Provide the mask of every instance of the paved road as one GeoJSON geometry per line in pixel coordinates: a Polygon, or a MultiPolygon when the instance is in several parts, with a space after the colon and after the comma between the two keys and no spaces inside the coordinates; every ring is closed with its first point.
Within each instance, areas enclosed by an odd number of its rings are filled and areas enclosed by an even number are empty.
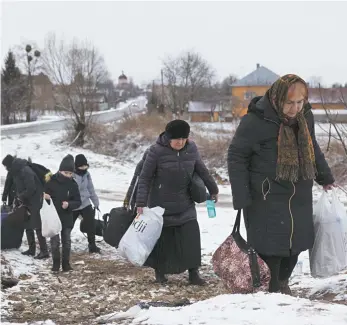
{"type": "MultiPolygon", "coordinates": [[[[63,130],[69,122],[69,119],[65,119],[39,124],[34,124],[28,123],[28,125],[24,125],[19,127],[6,129],[1,129],[1,136],[8,136],[21,134],[34,133],[38,133],[48,131],[54,131],[63,130]]],[[[130,99],[129,104],[126,108],[122,108],[110,111],[106,111],[93,115],[92,121],[100,123],[107,123],[121,119],[125,113],[139,113],[145,110],[146,99],[142,98],[139,99],[131,100],[130,99]],[[139,107],[131,107],[131,103],[136,103],[139,107]]]]}

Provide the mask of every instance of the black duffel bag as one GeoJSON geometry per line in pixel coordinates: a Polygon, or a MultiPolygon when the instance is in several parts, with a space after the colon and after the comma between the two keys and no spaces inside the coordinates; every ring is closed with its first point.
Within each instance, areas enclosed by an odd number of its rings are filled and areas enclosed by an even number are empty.
{"type": "MultiPolygon", "coordinates": [[[[94,219],[95,235],[103,237],[104,227],[105,227],[104,222],[104,221],[99,218],[99,213],[98,212],[98,217],[96,220],[95,217],[95,213],[96,215],[95,208],[93,209],[94,213],[93,217],[94,219]]],[[[87,229],[86,222],[85,224],[84,219],[82,219],[80,223],[80,231],[83,233],[88,233],[89,231],[89,229],[87,229]]]]}
{"type": "Polygon", "coordinates": [[[118,248],[119,243],[133,221],[136,215],[132,210],[129,210],[124,207],[120,207],[118,208],[113,208],[109,213],[104,215],[103,218],[105,226],[104,231],[104,241],[110,245],[114,247],[118,248]]]}
{"type": "Polygon", "coordinates": [[[12,209],[8,206],[1,206],[1,249],[17,249],[21,246],[22,242],[22,238],[24,233],[24,223],[17,223],[14,221],[9,219],[10,214],[13,213],[12,209]]]}

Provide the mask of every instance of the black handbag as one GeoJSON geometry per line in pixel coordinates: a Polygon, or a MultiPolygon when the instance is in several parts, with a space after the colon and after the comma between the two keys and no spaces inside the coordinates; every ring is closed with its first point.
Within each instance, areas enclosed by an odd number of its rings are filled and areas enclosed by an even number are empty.
{"type": "Polygon", "coordinates": [[[19,205],[21,206],[14,206],[14,208],[9,211],[6,220],[8,224],[14,227],[23,228],[25,228],[27,223],[29,222],[29,217],[30,215],[28,209],[23,205],[19,205]]]}
{"type": "Polygon", "coordinates": [[[197,203],[202,203],[206,201],[207,199],[206,188],[204,182],[196,172],[195,171],[192,177],[188,174],[191,180],[189,189],[192,200],[197,203]]]}
{"type": "MultiPolygon", "coordinates": [[[[95,217],[95,213],[96,215],[95,208],[94,209],[94,215],[93,217],[94,219],[95,235],[103,237],[104,228],[105,226],[104,221],[100,219],[100,213],[98,213],[98,216],[96,220],[95,217]]],[[[86,225],[86,224],[83,219],[82,219],[80,223],[80,231],[83,233],[88,233],[89,231],[89,230],[86,225]]]]}

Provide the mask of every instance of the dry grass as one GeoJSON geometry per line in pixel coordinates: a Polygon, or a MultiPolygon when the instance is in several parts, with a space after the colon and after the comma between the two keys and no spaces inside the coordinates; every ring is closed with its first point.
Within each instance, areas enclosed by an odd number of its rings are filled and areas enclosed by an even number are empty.
{"type": "Polygon", "coordinates": [[[200,154],[204,162],[208,165],[209,169],[213,170],[217,168],[226,168],[227,156],[228,148],[230,144],[231,137],[225,137],[219,136],[210,138],[196,134],[194,137],[194,141],[195,141],[199,149],[200,154]]]}
{"type": "Polygon", "coordinates": [[[332,140],[329,147],[329,150],[325,152],[325,155],[336,181],[339,185],[346,185],[347,183],[347,156],[344,149],[342,144],[341,141],[336,140],[332,140]]]}
{"type": "MultiPolygon", "coordinates": [[[[159,134],[165,130],[165,126],[171,119],[170,115],[165,116],[153,115],[124,116],[122,120],[111,125],[106,126],[102,124],[91,124],[86,135],[86,143],[83,147],[100,154],[109,155],[124,160],[130,161],[139,157],[133,154],[140,147],[145,148],[154,143],[159,134]]],[[[198,147],[203,160],[215,177],[216,169],[226,167],[226,157],[229,144],[232,137],[230,130],[217,129],[213,130],[206,129],[199,125],[192,126],[192,137],[198,147]]],[[[73,140],[70,132],[68,133],[70,142],[73,140]]]]}
{"type": "Polygon", "coordinates": [[[162,116],[158,115],[152,114],[150,115],[145,115],[133,116],[128,118],[124,118],[118,127],[118,132],[125,134],[141,134],[144,141],[153,141],[160,133],[164,131],[167,123],[171,120],[171,116],[165,115],[162,116]]]}

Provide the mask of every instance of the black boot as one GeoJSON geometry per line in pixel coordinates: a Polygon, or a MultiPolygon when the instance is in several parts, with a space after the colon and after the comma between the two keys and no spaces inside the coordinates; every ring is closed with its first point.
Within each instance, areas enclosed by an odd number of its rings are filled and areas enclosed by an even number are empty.
{"type": "Polygon", "coordinates": [[[33,258],[38,259],[40,259],[38,260],[45,259],[49,258],[49,256],[48,252],[44,253],[45,252],[40,251],[40,253],[33,258]]]}
{"type": "Polygon", "coordinates": [[[62,262],[62,266],[63,272],[65,272],[72,271],[73,269],[70,264],[69,260],[64,260],[63,258],[62,262]]]}
{"type": "Polygon", "coordinates": [[[95,234],[89,234],[91,233],[87,234],[88,238],[88,243],[89,253],[101,253],[101,252],[100,248],[96,246],[95,238],[95,234]]]}
{"type": "Polygon", "coordinates": [[[26,235],[28,243],[29,249],[26,251],[22,252],[23,255],[30,256],[35,256],[36,248],[35,237],[34,230],[30,229],[27,229],[26,231],[26,235]]]}
{"type": "Polygon", "coordinates": [[[89,253],[99,253],[100,255],[101,251],[100,248],[96,246],[95,242],[94,244],[90,244],[88,245],[89,251],[89,253]]]}
{"type": "Polygon", "coordinates": [[[163,273],[157,270],[155,270],[155,276],[156,280],[155,282],[160,284],[164,284],[164,283],[168,282],[168,280],[163,273]]]}
{"type": "Polygon", "coordinates": [[[197,268],[193,268],[195,269],[189,269],[189,282],[191,285],[195,285],[202,286],[206,284],[206,281],[201,278],[199,274],[199,272],[197,268]]]}
{"type": "Polygon", "coordinates": [[[291,290],[289,286],[289,280],[284,280],[286,281],[279,281],[280,291],[283,294],[292,296],[292,294],[291,290]]]}
{"type": "Polygon", "coordinates": [[[63,232],[62,245],[63,243],[62,252],[62,266],[63,272],[67,272],[73,270],[70,264],[71,243],[71,239],[70,234],[71,230],[69,229],[64,229],[63,232]]]}
{"type": "Polygon", "coordinates": [[[53,260],[52,272],[59,272],[60,268],[60,258],[56,258],[56,256],[53,260]]]}
{"type": "Polygon", "coordinates": [[[46,238],[42,236],[42,234],[41,229],[36,229],[36,233],[38,240],[40,248],[40,252],[36,257],[35,255],[35,259],[44,259],[49,258],[48,248],[47,245],[46,238]]]}

